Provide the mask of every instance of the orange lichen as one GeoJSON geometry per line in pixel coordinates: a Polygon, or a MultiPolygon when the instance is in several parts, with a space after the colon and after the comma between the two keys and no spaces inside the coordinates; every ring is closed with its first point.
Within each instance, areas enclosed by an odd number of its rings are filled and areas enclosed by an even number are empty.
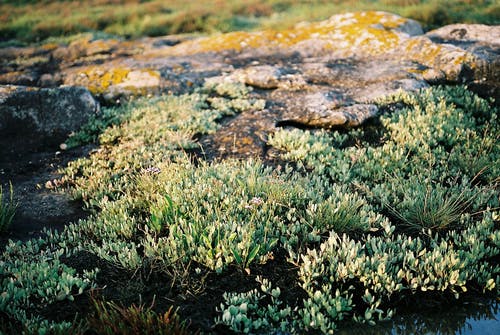
{"type": "Polygon", "coordinates": [[[274,47],[280,48],[295,46],[302,42],[311,41],[318,41],[323,49],[350,52],[355,48],[369,54],[380,54],[395,46],[400,40],[400,33],[395,30],[405,24],[407,20],[398,16],[382,12],[361,12],[351,14],[337,15],[328,20],[314,23],[303,23],[291,29],[280,31],[269,30],[257,32],[234,32],[192,41],[183,42],[169,51],[175,54],[180,54],[227,50],[240,51],[247,48],[274,47]]]}
{"type": "Polygon", "coordinates": [[[48,44],[43,44],[40,48],[43,50],[47,51],[51,51],[56,49],[60,46],[56,43],[46,43],[48,44]]]}
{"type": "Polygon", "coordinates": [[[134,94],[139,95],[143,92],[147,92],[149,88],[159,86],[161,76],[159,72],[153,69],[147,68],[135,70],[121,67],[107,68],[93,67],[89,67],[79,71],[74,84],[85,86],[94,94],[98,95],[103,94],[109,91],[114,87],[123,89],[129,91],[134,94]]]}
{"type": "Polygon", "coordinates": [[[80,73],[84,76],[85,85],[92,93],[96,94],[100,94],[104,92],[109,86],[118,84],[123,82],[127,76],[131,69],[126,68],[122,68],[102,69],[95,67],[90,67],[80,73]]]}
{"type": "Polygon", "coordinates": [[[456,76],[460,73],[461,69],[465,65],[471,68],[476,68],[476,61],[473,55],[465,51],[452,46],[443,45],[434,43],[429,39],[425,37],[417,37],[407,40],[405,43],[402,50],[404,58],[416,61],[428,67],[435,68],[444,71],[449,80],[457,80],[456,76]]]}

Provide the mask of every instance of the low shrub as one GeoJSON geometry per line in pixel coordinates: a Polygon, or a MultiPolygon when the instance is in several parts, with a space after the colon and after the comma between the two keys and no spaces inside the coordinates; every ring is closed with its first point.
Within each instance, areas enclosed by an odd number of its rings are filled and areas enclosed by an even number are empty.
{"type": "MultiPolygon", "coordinates": [[[[382,105],[396,102],[406,106],[382,117],[376,143],[370,142],[369,129],[330,131],[278,130],[267,143],[281,151],[283,160],[295,163],[272,169],[260,160],[217,160],[210,162],[192,158],[199,146],[195,135],[216,132],[219,118],[246,110],[261,110],[266,102],[253,99],[244,85],[205,86],[188,95],[139,100],[114,110],[120,121],[106,129],[85,128],[89,137],[98,135],[100,146],[90,156],[68,164],[63,180],[75,197],[84,200],[92,214],[84,220],[68,225],[62,232],[46,231],[46,238],[9,244],[0,259],[0,310],[14,322],[23,322],[31,332],[71,329],[71,322],[51,322],[35,315],[41,306],[66,301],[96,285],[96,271],[77,271],[60,260],[81,250],[91,253],[122,274],[146,284],[150,278],[165,278],[175,295],[197,295],[207,282],[217,283],[227,275],[245,279],[258,273],[258,284],[234,289],[214,298],[215,322],[240,333],[293,332],[333,332],[345,319],[370,324],[393,317],[399,302],[423,297],[459,297],[468,290],[498,296],[500,281],[500,248],[498,183],[500,148],[497,140],[499,127],[495,106],[460,87],[435,87],[420,92],[395,95],[377,102],[382,105]],[[294,268],[289,281],[281,281],[273,266],[294,268]],[[288,299],[292,292],[297,299],[288,299]]],[[[140,326],[160,332],[187,330],[171,310],[165,317],[142,305],[125,307],[95,299],[91,322],[98,332],[124,332],[140,326]]]]}

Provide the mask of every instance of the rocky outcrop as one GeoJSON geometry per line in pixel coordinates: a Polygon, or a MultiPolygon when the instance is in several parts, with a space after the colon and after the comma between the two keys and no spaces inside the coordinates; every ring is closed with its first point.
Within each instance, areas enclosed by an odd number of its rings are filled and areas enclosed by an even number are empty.
{"type": "Polygon", "coordinates": [[[356,127],[380,114],[375,101],[383,95],[401,90],[416,90],[429,85],[451,83],[466,83],[478,92],[491,97],[498,97],[500,84],[500,26],[468,25],[454,25],[441,28],[424,34],[418,22],[385,12],[362,12],[336,15],[325,21],[300,24],[284,31],[236,32],[195,39],[176,36],[143,39],[136,41],[101,40],[81,39],[66,46],[48,45],[37,48],[11,48],[0,50],[0,83],[12,83],[35,86],[79,85],[88,88],[93,95],[107,103],[115,103],[131,96],[143,96],[166,93],[180,94],[188,92],[207,81],[216,82],[241,82],[254,87],[254,95],[267,101],[265,112],[251,111],[245,112],[226,123],[213,141],[225,142],[223,136],[232,136],[231,143],[236,147],[234,133],[242,140],[242,148],[261,148],[265,134],[274,131],[276,125],[292,124],[307,127],[356,127]]]}
{"type": "Polygon", "coordinates": [[[466,65],[469,67],[463,69],[467,72],[463,74],[470,77],[466,79],[469,83],[469,86],[484,96],[496,97],[500,101],[500,68],[500,26],[491,26],[475,24],[456,24],[447,26],[429,32],[425,35],[434,43],[452,45],[461,49],[473,56],[473,61],[466,65]]]}
{"type": "Polygon", "coordinates": [[[25,137],[35,142],[60,143],[72,132],[77,130],[99,111],[99,104],[85,87],[40,88],[32,88],[20,86],[2,86],[0,90],[0,135],[5,136],[12,136],[25,137]]]}

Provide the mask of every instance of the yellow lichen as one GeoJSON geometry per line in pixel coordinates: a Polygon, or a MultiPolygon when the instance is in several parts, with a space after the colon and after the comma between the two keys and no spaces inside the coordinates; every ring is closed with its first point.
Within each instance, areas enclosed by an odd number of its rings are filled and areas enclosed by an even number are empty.
{"type": "Polygon", "coordinates": [[[78,75],[76,84],[82,85],[88,88],[93,94],[99,95],[108,91],[113,86],[120,87],[138,95],[142,92],[146,92],[151,87],[159,86],[160,82],[160,74],[158,71],[149,68],[134,70],[127,68],[119,67],[111,68],[89,67],[80,71],[78,75]]]}
{"type": "Polygon", "coordinates": [[[123,82],[127,76],[131,69],[125,68],[121,68],[103,69],[96,67],[90,67],[80,73],[84,76],[85,85],[92,93],[96,94],[100,94],[104,92],[109,86],[118,84],[123,82]]]}
{"type": "Polygon", "coordinates": [[[456,80],[464,65],[465,65],[471,68],[476,68],[476,61],[473,55],[465,51],[452,46],[443,45],[434,43],[429,39],[425,37],[416,37],[408,40],[403,44],[402,57],[417,62],[426,66],[432,68],[445,72],[448,79],[451,80],[456,80]]]}
{"type": "Polygon", "coordinates": [[[42,45],[40,48],[43,50],[47,51],[51,51],[56,49],[60,46],[56,43],[49,43],[42,45]]]}
{"type": "Polygon", "coordinates": [[[395,46],[400,40],[400,34],[395,29],[400,27],[408,21],[398,16],[382,12],[361,12],[334,16],[329,20],[313,23],[302,23],[294,28],[281,31],[268,30],[257,32],[234,32],[182,43],[167,52],[180,54],[229,50],[240,51],[247,48],[274,47],[280,48],[294,46],[306,41],[318,41],[323,49],[350,52],[355,48],[357,52],[361,51],[371,54],[380,54],[395,46]]]}

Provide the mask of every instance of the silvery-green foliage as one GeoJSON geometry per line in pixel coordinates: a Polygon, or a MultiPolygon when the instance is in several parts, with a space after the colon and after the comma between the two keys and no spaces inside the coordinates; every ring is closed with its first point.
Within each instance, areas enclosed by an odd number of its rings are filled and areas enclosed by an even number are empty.
{"type": "MultiPolygon", "coordinates": [[[[184,150],[198,147],[193,135],[216,131],[218,118],[245,110],[264,108],[265,102],[252,99],[249,87],[224,83],[206,86],[190,95],[161,97],[131,105],[128,122],[107,129],[100,137],[102,146],[88,158],[72,163],[65,171],[65,180],[93,212],[88,219],[69,225],[62,233],[50,232],[46,239],[51,249],[70,254],[86,249],[117,266],[132,271],[145,268],[169,275],[189,270],[191,264],[222,273],[235,264],[243,273],[253,270],[254,265],[267,262],[280,247],[289,251],[291,261],[298,266],[300,287],[308,296],[299,306],[285,306],[279,299],[280,291],[260,277],[260,289],[242,293],[226,292],[219,313],[219,321],[241,332],[270,332],[274,329],[300,333],[309,331],[332,332],[340,320],[351,319],[371,324],[392,316],[391,296],[404,297],[418,292],[439,291],[458,295],[471,287],[497,293],[500,283],[498,266],[495,261],[500,253],[498,223],[499,128],[495,108],[462,88],[434,88],[415,94],[406,93],[384,99],[381,104],[402,102],[406,107],[382,117],[383,133],[376,144],[365,143],[365,129],[343,132],[280,130],[269,138],[269,144],[282,151],[284,159],[297,162],[298,172],[290,168],[272,169],[257,161],[242,162],[233,160],[193,163],[184,150]]],[[[25,313],[22,304],[11,313],[25,313]]]]}
{"type": "MultiPolygon", "coordinates": [[[[500,162],[499,127],[496,108],[463,88],[432,88],[416,93],[402,93],[383,99],[380,104],[403,102],[406,106],[391,114],[382,117],[381,121],[386,131],[383,144],[376,146],[369,145],[346,147],[335,143],[339,133],[316,132],[297,130],[280,130],[270,137],[269,144],[283,151],[283,158],[297,162],[302,166],[312,169],[314,174],[323,175],[333,180],[351,184],[353,190],[359,190],[376,209],[388,208],[394,217],[408,226],[420,228],[432,227],[438,229],[448,228],[457,221],[461,214],[479,212],[488,207],[498,207],[497,188],[500,162]]],[[[346,136],[355,136],[356,131],[352,131],[346,136]]]]}
{"type": "Polygon", "coordinates": [[[184,150],[200,147],[192,137],[196,134],[207,134],[215,132],[219,127],[216,121],[222,117],[250,109],[257,110],[264,108],[265,101],[250,98],[248,94],[250,89],[243,84],[225,84],[207,85],[195,93],[178,96],[162,96],[149,99],[140,99],[122,107],[124,111],[115,113],[127,115],[127,122],[106,129],[98,136],[102,147],[94,153],[91,159],[83,158],[72,162],[64,169],[65,179],[74,185],[74,197],[83,199],[90,207],[95,207],[101,199],[108,197],[111,201],[122,195],[122,191],[127,189],[129,185],[134,183],[136,176],[149,167],[157,165],[161,162],[185,156],[184,150]]]}
{"type": "Polygon", "coordinates": [[[215,322],[229,326],[231,330],[241,333],[266,333],[279,331],[286,332],[292,330],[292,317],[294,313],[291,308],[280,300],[281,291],[279,287],[273,288],[271,282],[257,275],[256,280],[260,284],[259,289],[254,289],[250,291],[241,293],[233,293],[225,292],[223,295],[224,302],[222,302],[218,311],[221,315],[216,318],[215,322]]]}
{"type": "Polygon", "coordinates": [[[0,258],[0,286],[2,290],[0,297],[0,311],[8,314],[16,320],[28,325],[28,329],[39,329],[43,330],[56,327],[67,327],[67,322],[57,325],[48,323],[42,319],[38,319],[26,313],[28,309],[34,309],[57,301],[68,300],[72,301],[75,295],[82,294],[84,290],[91,288],[97,272],[93,271],[84,271],[81,275],[76,273],[76,270],[62,263],[60,259],[65,249],[53,248],[43,239],[33,239],[26,242],[10,242],[6,247],[0,258]]]}
{"type": "MultiPolygon", "coordinates": [[[[149,231],[144,242],[146,254],[157,262],[162,258],[169,265],[172,259],[186,261],[194,260],[214,270],[221,270],[233,262],[245,269],[252,262],[265,262],[279,243],[286,248],[298,248],[311,242],[319,242],[321,235],[331,230],[340,232],[355,231],[362,232],[379,227],[384,218],[375,212],[362,196],[343,187],[329,184],[318,178],[304,177],[290,171],[274,171],[258,162],[246,162],[226,161],[215,164],[201,164],[196,170],[190,166],[171,164],[155,176],[161,187],[157,188],[158,200],[151,204],[151,219],[148,223],[149,231]]],[[[139,180],[137,185],[147,191],[151,181],[147,175],[143,181],[139,180]]]]}
{"type": "Polygon", "coordinates": [[[331,233],[329,238],[317,249],[310,249],[302,256],[299,271],[299,276],[302,287],[310,297],[304,302],[304,308],[298,312],[302,315],[305,329],[316,329],[327,332],[335,328],[335,323],[350,315],[357,321],[371,323],[391,317],[394,311],[387,305],[391,296],[396,294],[432,291],[450,292],[458,297],[460,293],[467,292],[467,285],[478,284],[485,291],[498,291],[500,280],[500,268],[492,259],[500,253],[498,234],[492,212],[486,212],[481,222],[475,222],[468,216],[461,217],[461,224],[468,228],[462,231],[452,230],[442,237],[436,234],[424,239],[389,233],[379,237],[368,236],[362,241],[357,241],[344,234],[331,233]],[[363,305],[353,308],[352,299],[354,295],[362,297],[363,305]]]}

